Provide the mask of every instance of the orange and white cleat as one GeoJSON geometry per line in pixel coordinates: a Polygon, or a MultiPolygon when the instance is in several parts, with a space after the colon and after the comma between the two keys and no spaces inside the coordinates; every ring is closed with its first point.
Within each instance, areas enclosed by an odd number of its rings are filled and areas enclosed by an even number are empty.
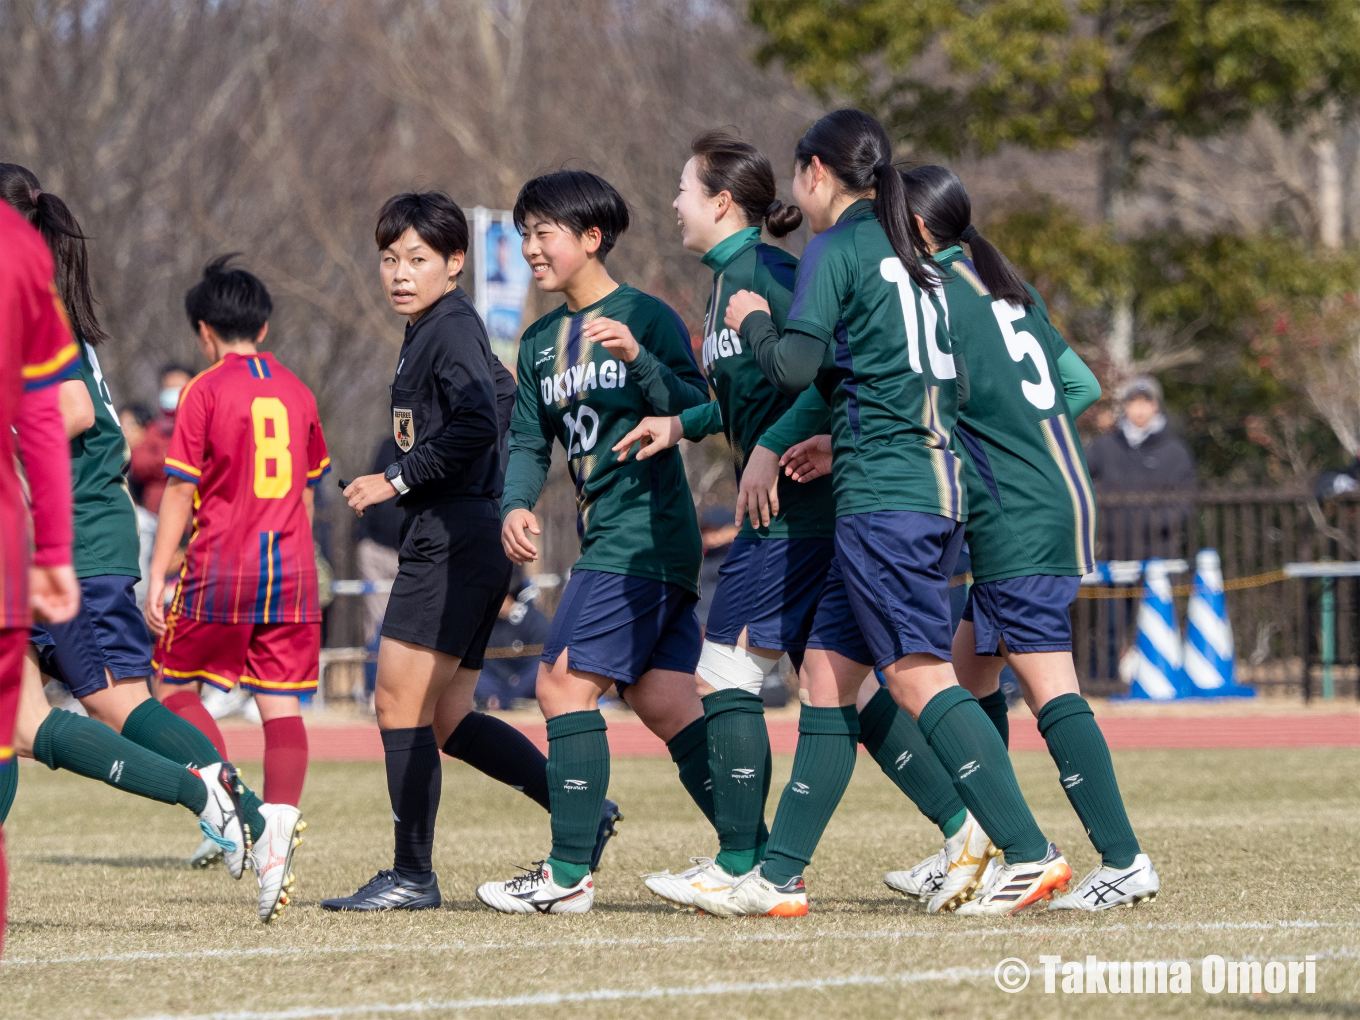
{"type": "Polygon", "coordinates": [[[776,885],[764,877],[758,867],[739,878],[728,889],[696,892],[694,904],[701,911],[723,917],[748,916],[796,917],[806,916],[809,910],[807,894],[802,876],[796,876],[782,885],[776,885]]]}
{"type": "Polygon", "coordinates": [[[302,842],[301,831],[307,828],[297,807],[285,804],[263,804],[259,810],[265,821],[264,831],[251,847],[250,858],[259,886],[258,911],[260,920],[267,924],[278,917],[283,907],[289,904],[295,881],[292,866],[294,852],[302,842]]]}
{"type": "Polygon", "coordinates": [[[961,916],[989,916],[1012,915],[1037,902],[1051,900],[1055,893],[1066,892],[1072,873],[1070,867],[1055,845],[1050,843],[1045,857],[1040,861],[1009,864],[1000,859],[991,870],[984,885],[975,897],[957,908],[956,913],[961,916]]]}

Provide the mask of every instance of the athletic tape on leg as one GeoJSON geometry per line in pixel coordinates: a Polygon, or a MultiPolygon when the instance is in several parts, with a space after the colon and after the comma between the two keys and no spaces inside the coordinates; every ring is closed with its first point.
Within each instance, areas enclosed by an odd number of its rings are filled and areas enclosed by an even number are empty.
{"type": "Polygon", "coordinates": [[[759,695],[767,677],[777,669],[779,659],[755,655],[747,649],[738,646],[713,643],[706,640],[703,644],[700,659],[696,669],[698,676],[716,690],[731,689],[741,689],[753,694],[759,695]]]}

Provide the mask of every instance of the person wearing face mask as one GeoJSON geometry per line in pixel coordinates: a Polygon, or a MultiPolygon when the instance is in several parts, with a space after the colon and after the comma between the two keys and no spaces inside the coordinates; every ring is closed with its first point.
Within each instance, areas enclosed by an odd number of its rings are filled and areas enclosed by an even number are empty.
{"type": "Polygon", "coordinates": [[[166,485],[164,463],[174,429],[175,417],[181,390],[193,376],[193,371],[175,362],[161,367],[159,398],[160,417],[146,425],[142,440],[132,449],[129,478],[140,489],[142,505],[153,514],[157,514],[166,485]]]}

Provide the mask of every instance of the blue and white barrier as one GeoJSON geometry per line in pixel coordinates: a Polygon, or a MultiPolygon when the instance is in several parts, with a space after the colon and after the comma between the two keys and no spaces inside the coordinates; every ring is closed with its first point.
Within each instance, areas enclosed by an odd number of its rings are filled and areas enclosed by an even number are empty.
{"type": "Polygon", "coordinates": [[[1168,700],[1190,695],[1190,685],[1183,668],[1183,648],[1165,561],[1152,560],[1144,565],[1144,589],[1138,612],[1138,632],[1136,645],[1130,658],[1130,698],[1168,700]]]}
{"type": "Polygon", "coordinates": [[[1235,684],[1235,645],[1227,610],[1219,555],[1215,549],[1203,549],[1197,554],[1195,576],[1187,612],[1187,631],[1184,652],[1184,672],[1190,683],[1190,694],[1202,697],[1252,697],[1255,693],[1253,688],[1235,684]]]}

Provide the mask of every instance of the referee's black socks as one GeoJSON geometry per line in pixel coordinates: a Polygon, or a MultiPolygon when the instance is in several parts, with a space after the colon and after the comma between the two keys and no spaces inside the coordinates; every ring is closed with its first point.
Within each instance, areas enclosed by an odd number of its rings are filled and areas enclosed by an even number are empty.
{"type": "Polygon", "coordinates": [[[441,777],[439,751],[432,726],[380,730],[385,752],[387,781],[394,820],[395,851],[394,868],[403,877],[417,881],[427,881],[432,873],[432,851],[435,823],[441,792],[441,777]]]}
{"type": "Polygon", "coordinates": [[[492,778],[519,790],[546,810],[550,810],[547,776],[547,758],[524,734],[500,719],[474,711],[468,713],[454,730],[443,746],[444,753],[463,761],[492,778]]]}

